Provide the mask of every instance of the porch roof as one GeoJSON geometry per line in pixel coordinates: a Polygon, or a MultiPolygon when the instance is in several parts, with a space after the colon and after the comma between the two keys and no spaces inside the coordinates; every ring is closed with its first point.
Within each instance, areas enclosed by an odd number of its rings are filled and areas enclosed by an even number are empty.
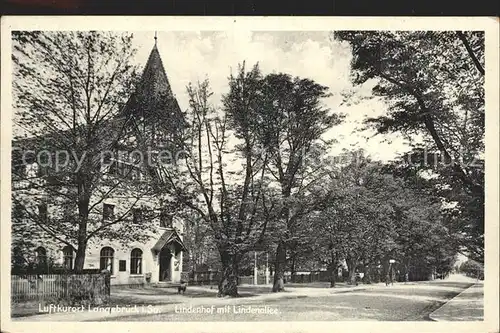
{"type": "Polygon", "coordinates": [[[175,230],[166,230],[159,239],[153,247],[152,249],[156,251],[156,252],[160,252],[162,248],[166,245],[170,243],[175,242],[181,247],[181,250],[187,252],[187,249],[182,241],[182,240],[179,235],[175,230]]]}

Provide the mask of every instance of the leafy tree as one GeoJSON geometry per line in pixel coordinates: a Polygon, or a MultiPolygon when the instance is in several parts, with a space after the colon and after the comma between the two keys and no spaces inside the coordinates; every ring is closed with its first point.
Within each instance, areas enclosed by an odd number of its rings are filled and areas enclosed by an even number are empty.
{"type": "Polygon", "coordinates": [[[429,274],[435,270],[447,272],[452,268],[458,248],[449,239],[450,232],[444,222],[444,214],[439,197],[433,196],[415,188],[403,179],[388,173],[385,166],[364,156],[362,151],[347,152],[343,155],[350,158],[339,167],[338,175],[326,184],[334,189],[331,193],[327,209],[321,211],[314,225],[318,256],[328,267],[331,273],[331,286],[334,286],[336,269],[345,260],[349,271],[349,283],[355,283],[356,268],[365,273],[365,281],[379,280],[383,275],[389,275],[389,259],[397,260],[393,267],[408,278],[429,274]]]}
{"type": "Polygon", "coordinates": [[[184,233],[183,242],[189,250],[189,254],[182,257],[184,261],[183,265],[184,269],[193,272],[220,269],[220,261],[215,244],[214,236],[210,228],[200,216],[191,214],[182,214],[182,218],[184,222],[184,233]]]}
{"type": "Polygon", "coordinates": [[[305,226],[300,226],[300,221],[307,221],[303,217],[317,209],[323,204],[314,193],[314,188],[326,174],[318,163],[325,151],[325,143],[321,141],[322,135],[330,128],[341,121],[341,117],[322,106],[322,99],[328,96],[328,88],[317,83],[310,79],[294,78],[286,74],[269,74],[260,83],[263,99],[254,119],[259,130],[256,139],[260,147],[264,149],[268,157],[267,171],[280,188],[281,201],[280,207],[273,219],[272,233],[277,245],[274,266],[275,271],[273,289],[276,292],[284,290],[283,274],[287,264],[287,249],[299,246],[297,242],[303,238],[302,232],[306,230],[305,226]]]}
{"type": "MultiPolygon", "coordinates": [[[[219,296],[238,296],[237,281],[240,262],[246,253],[252,249],[265,230],[267,224],[263,209],[267,184],[263,171],[267,161],[266,155],[259,152],[255,144],[256,131],[250,119],[259,105],[258,85],[261,75],[257,66],[247,73],[242,65],[237,74],[229,77],[229,91],[223,98],[223,106],[221,110],[215,109],[210,103],[211,91],[207,80],[195,86],[189,85],[187,89],[190,99],[190,106],[183,118],[188,125],[177,142],[182,151],[175,167],[168,163],[163,163],[158,159],[157,170],[151,170],[154,187],[161,193],[171,196],[172,200],[187,212],[195,213],[207,226],[219,255],[222,268],[221,279],[219,283],[219,296]]],[[[169,129],[159,123],[157,129],[160,135],[169,133],[169,129]]],[[[147,137],[141,136],[142,132],[138,131],[141,143],[147,142],[147,137]]]]}
{"type": "Polygon", "coordinates": [[[459,268],[459,271],[464,273],[468,276],[473,277],[480,279],[484,279],[484,269],[483,265],[473,260],[467,260],[467,261],[461,264],[459,268]]]}
{"type": "Polygon", "coordinates": [[[436,186],[447,191],[441,192],[449,202],[457,205],[450,212],[454,225],[466,234],[460,242],[470,256],[480,261],[484,261],[484,165],[483,160],[484,151],[484,33],[471,31],[465,32],[423,32],[419,31],[407,32],[344,31],[333,33],[335,39],[349,43],[352,47],[353,55],[352,67],[354,83],[360,85],[374,79],[373,94],[385,100],[388,109],[384,115],[366,120],[367,124],[376,128],[381,133],[398,131],[409,136],[422,135],[424,147],[416,147],[414,154],[426,162],[420,164],[420,169],[432,171],[440,176],[436,186]],[[434,155],[440,163],[432,163],[434,155]]]}

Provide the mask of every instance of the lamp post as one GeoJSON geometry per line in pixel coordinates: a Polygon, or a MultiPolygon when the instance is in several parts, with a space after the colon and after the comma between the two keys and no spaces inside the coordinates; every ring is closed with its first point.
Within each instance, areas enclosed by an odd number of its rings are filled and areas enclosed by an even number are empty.
{"type": "Polygon", "coordinates": [[[270,282],[270,278],[269,265],[269,261],[268,254],[266,251],[266,270],[265,272],[266,284],[269,284],[270,282]]]}
{"type": "Polygon", "coordinates": [[[258,252],[254,251],[254,285],[257,285],[258,283],[258,276],[257,259],[257,253],[258,252]]]}

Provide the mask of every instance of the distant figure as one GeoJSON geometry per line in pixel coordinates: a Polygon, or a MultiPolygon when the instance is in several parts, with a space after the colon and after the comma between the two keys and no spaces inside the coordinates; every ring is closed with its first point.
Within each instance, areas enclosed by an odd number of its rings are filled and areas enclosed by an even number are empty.
{"type": "Polygon", "coordinates": [[[360,274],[357,270],[355,273],[355,285],[358,286],[358,284],[362,277],[361,272],[360,274]]]}
{"type": "Polygon", "coordinates": [[[386,286],[390,285],[389,284],[393,285],[393,281],[394,277],[393,276],[394,274],[390,272],[388,272],[386,276],[385,283],[386,281],[386,286]]]}
{"type": "Polygon", "coordinates": [[[184,294],[187,288],[187,283],[185,281],[181,280],[181,283],[179,287],[178,285],[178,292],[180,295],[181,291],[183,295],[184,294]]]}

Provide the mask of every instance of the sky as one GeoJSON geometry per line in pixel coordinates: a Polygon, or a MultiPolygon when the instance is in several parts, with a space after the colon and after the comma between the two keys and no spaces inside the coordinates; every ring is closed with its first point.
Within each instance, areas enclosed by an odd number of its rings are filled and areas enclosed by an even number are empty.
{"type": "MultiPolygon", "coordinates": [[[[383,114],[385,109],[384,103],[370,94],[373,81],[359,87],[353,87],[350,80],[350,69],[351,51],[349,45],[332,40],[328,31],[273,31],[265,32],[239,31],[167,32],[157,31],[157,44],[171,87],[182,109],[188,108],[187,85],[208,78],[214,94],[211,101],[215,105],[219,104],[221,95],[228,91],[228,76],[236,71],[239,64],[245,61],[248,69],[258,62],[263,74],[284,72],[291,75],[312,79],[318,83],[328,87],[332,96],[324,100],[324,105],[333,112],[338,112],[346,115],[345,121],[328,132],[324,138],[337,140],[332,152],[334,155],[344,149],[353,149],[362,148],[375,159],[386,161],[392,159],[399,153],[408,150],[408,146],[403,138],[397,135],[375,135],[374,131],[358,131],[365,117],[383,114]],[[346,103],[342,104],[342,92],[349,92],[353,95],[346,103]]],[[[134,45],[137,49],[136,62],[138,66],[144,66],[154,44],[155,31],[147,32],[134,32],[134,45]]]]}
{"type": "MultiPolygon", "coordinates": [[[[228,92],[228,78],[231,72],[236,73],[239,64],[245,62],[248,70],[257,62],[263,74],[274,73],[283,73],[310,79],[329,88],[330,97],[324,99],[324,106],[334,112],[344,114],[345,118],[342,124],[334,127],[325,134],[324,139],[334,139],[337,143],[332,147],[331,155],[337,155],[344,149],[352,150],[362,148],[374,159],[385,161],[391,160],[399,153],[409,150],[407,142],[399,135],[376,135],[374,130],[359,131],[365,118],[383,114],[386,107],[382,101],[371,94],[374,82],[368,82],[362,86],[354,87],[351,82],[350,62],[352,57],[349,45],[332,40],[330,31],[268,31],[229,30],[225,31],[157,31],[157,46],[172,89],[178,100],[180,107],[185,111],[188,106],[187,84],[209,79],[213,94],[211,101],[216,107],[220,103],[221,95],[228,92]],[[343,103],[345,92],[351,96],[343,103]]],[[[135,64],[143,68],[154,45],[155,31],[133,32],[133,46],[138,50],[134,59],[135,64]]],[[[24,129],[14,126],[14,132],[24,133],[24,129]]]]}

